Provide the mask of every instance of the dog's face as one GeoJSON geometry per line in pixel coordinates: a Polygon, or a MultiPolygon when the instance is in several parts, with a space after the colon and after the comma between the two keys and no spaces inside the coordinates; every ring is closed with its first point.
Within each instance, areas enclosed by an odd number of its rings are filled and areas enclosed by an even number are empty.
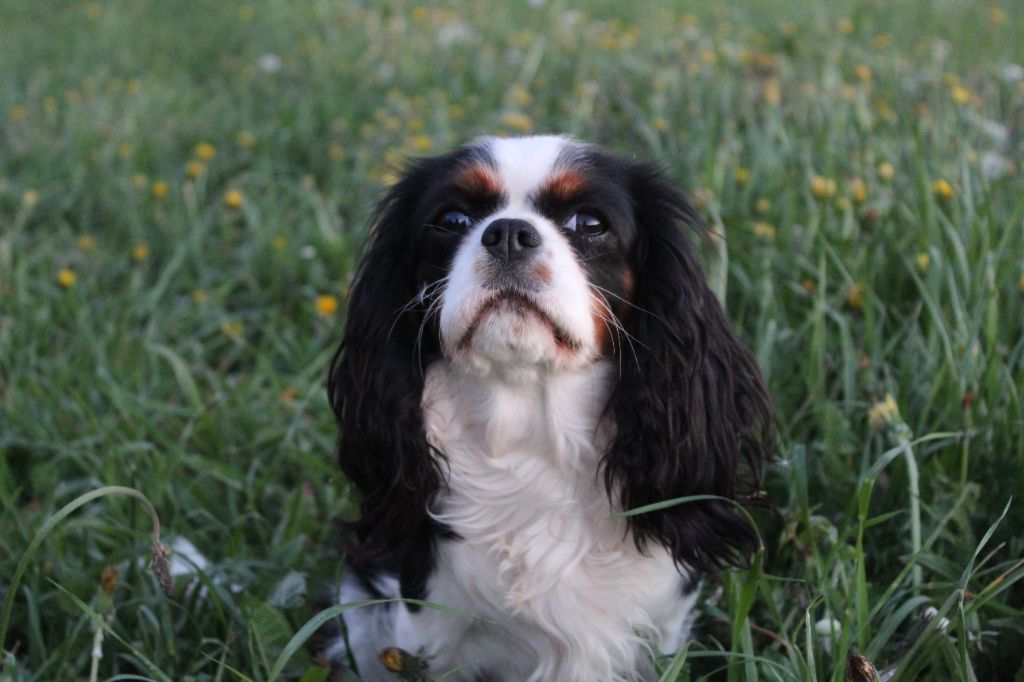
{"type": "Polygon", "coordinates": [[[485,138],[441,159],[432,171],[428,187],[415,187],[418,198],[409,227],[419,245],[416,269],[419,302],[430,306],[437,319],[427,321],[423,333],[439,335],[439,348],[449,360],[478,371],[508,374],[524,369],[572,369],[613,353],[614,331],[627,311],[633,292],[633,274],[629,259],[636,232],[630,195],[621,163],[599,150],[558,136],[508,139],[485,138]]]}
{"type": "MultiPolygon", "coordinates": [[[[576,371],[603,358],[615,362],[617,371],[600,408],[616,434],[600,469],[611,497],[626,509],[693,494],[733,499],[745,478],[756,481],[771,450],[771,405],[753,356],[738,339],[706,281],[689,239],[702,223],[681,193],[659,170],[562,137],[509,138],[483,138],[446,155],[414,161],[378,207],[369,244],[352,284],[344,340],[333,362],[328,392],[342,432],[338,456],[347,476],[363,493],[363,516],[356,526],[365,551],[383,553],[421,541],[429,521],[426,508],[441,484],[443,468],[425,441],[421,400],[426,369],[433,362],[445,362],[493,381],[547,381],[551,373],[576,371]]],[[[737,560],[754,549],[756,537],[743,516],[727,503],[716,499],[631,517],[629,523],[638,547],[654,540],[670,548],[676,558],[696,567],[710,567],[737,560]]]]}

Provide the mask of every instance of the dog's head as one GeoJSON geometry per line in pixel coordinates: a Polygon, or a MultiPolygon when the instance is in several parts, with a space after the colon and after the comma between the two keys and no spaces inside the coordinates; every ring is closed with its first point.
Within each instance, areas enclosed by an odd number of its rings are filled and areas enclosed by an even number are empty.
{"type": "MultiPolygon", "coordinates": [[[[427,450],[419,404],[425,368],[439,358],[495,381],[541,381],[550,373],[578,371],[602,359],[612,359],[619,371],[605,410],[616,435],[602,468],[610,492],[626,509],[687,495],[736,496],[742,470],[756,483],[769,452],[771,407],[754,359],[733,333],[707,283],[688,238],[701,221],[683,197],[656,169],[562,137],[483,138],[447,155],[416,161],[382,201],[375,218],[375,231],[353,282],[344,339],[332,367],[329,391],[342,433],[340,455],[343,470],[364,494],[363,517],[357,526],[365,549],[392,550],[425,522],[427,503],[439,485],[438,457],[427,450]]],[[[756,535],[736,509],[725,501],[705,500],[630,518],[635,539],[642,548],[650,539],[668,546],[677,559],[702,569],[741,559],[755,547],[756,535]]]]}

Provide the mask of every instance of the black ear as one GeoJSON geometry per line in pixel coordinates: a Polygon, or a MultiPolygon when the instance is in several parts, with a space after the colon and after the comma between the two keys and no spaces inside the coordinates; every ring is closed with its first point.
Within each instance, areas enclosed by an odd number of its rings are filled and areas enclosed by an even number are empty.
{"type": "Polygon", "coordinates": [[[332,361],[328,383],[329,398],[340,430],[338,457],[343,474],[362,492],[361,518],[344,524],[355,534],[357,545],[348,549],[350,562],[391,570],[402,570],[402,557],[418,554],[430,556],[421,545],[431,537],[427,507],[441,480],[426,441],[420,404],[431,345],[419,338],[425,307],[415,303],[421,283],[417,281],[418,254],[416,207],[436,168],[437,160],[418,161],[389,192],[376,210],[368,245],[351,285],[344,338],[332,361]]]}
{"type": "MultiPolygon", "coordinates": [[[[608,404],[617,426],[616,438],[606,458],[605,475],[610,494],[618,495],[624,510],[685,496],[715,495],[731,499],[758,488],[764,462],[771,457],[772,406],[754,357],[736,336],[708,284],[688,237],[702,227],[701,219],[683,197],[656,169],[636,164],[629,172],[637,231],[633,254],[635,284],[634,303],[625,324],[637,356],[622,358],[620,379],[608,404]]],[[[718,500],[687,503],[628,518],[637,544],[642,551],[651,540],[668,547],[676,559],[703,571],[729,564],[743,564],[758,545],[756,532],[733,505],[718,500]]]]}

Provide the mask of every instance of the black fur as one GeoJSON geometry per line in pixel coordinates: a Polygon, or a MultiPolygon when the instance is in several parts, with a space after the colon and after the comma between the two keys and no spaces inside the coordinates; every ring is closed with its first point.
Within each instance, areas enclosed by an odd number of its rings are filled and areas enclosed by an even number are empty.
{"type": "MultiPolygon", "coordinates": [[[[666,500],[693,495],[715,495],[730,499],[757,489],[765,461],[771,457],[772,406],[754,357],[733,332],[703,273],[688,238],[703,223],[679,191],[654,168],[638,164],[626,164],[637,230],[631,254],[636,287],[632,311],[624,325],[638,353],[620,364],[621,376],[610,399],[609,410],[616,424],[616,438],[605,460],[605,480],[610,493],[618,491],[623,509],[631,509],[666,500]]],[[[698,501],[628,518],[638,549],[653,541],[669,548],[676,560],[701,570],[712,570],[728,564],[742,564],[758,546],[757,533],[734,506],[724,501],[698,501]]]]}

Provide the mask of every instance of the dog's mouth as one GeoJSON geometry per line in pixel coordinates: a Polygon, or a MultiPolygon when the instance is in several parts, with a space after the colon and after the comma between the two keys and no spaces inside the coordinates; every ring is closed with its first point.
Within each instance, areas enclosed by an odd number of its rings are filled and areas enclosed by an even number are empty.
{"type": "Polygon", "coordinates": [[[482,304],[473,320],[458,343],[459,350],[463,350],[467,348],[486,317],[491,314],[509,313],[524,317],[531,316],[537,319],[550,330],[555,342],[559,349],[571,352],[579,351],[583,344],[561,326],[545,311],[539,306],[527,295],[517,291],[502,291],[497,293],[482,304]]]}

